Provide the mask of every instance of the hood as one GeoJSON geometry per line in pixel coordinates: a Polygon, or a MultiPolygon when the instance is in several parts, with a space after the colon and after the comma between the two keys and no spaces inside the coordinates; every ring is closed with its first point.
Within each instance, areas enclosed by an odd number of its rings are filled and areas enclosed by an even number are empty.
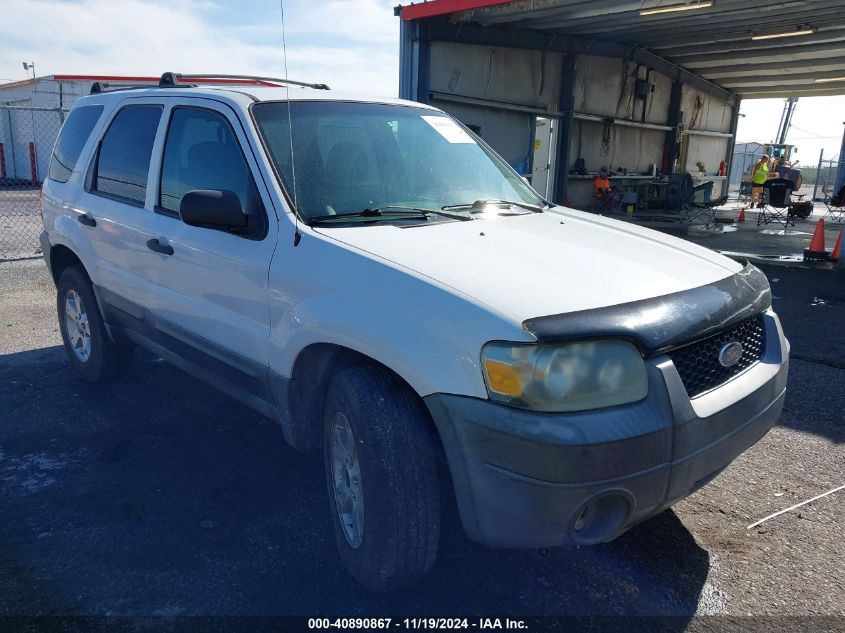
{"type": "Polygon", "coordinates": [[[609,306],[677,292],[712,283],[742,270],[741,265],[708,249],[656,231],[582,212],[557,207],[549,212],[507,216],[484,216],[476,220],[400,226],[388,224],[342,227],[320,227],[318,233],[427,276],[483,303],[519,323],[530,318],[609,306]]]}

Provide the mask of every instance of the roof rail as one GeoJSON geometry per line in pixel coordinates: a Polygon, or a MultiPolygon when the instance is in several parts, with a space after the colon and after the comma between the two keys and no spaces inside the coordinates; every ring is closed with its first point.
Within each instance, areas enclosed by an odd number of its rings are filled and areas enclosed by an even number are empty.
{"type": "Polygon", "coordinates": [[[245,80],[255,82],[266,82],[274,84],[287,84],[322,90],[330,90],[329,86],[323,83],[311,83],[281,78],[259,76],[245,75],[180,73],[166,72],[162,74],[158,87],[174,87],[178,86],[183,78],[188,82],[192,80],[212,80],[208,83],[213,83],[213,80],[222,80],[222,83],[236,82],[245,80]]]}
{"type": "MultiPolygon", "coordinates": [[[[125,84],[112,87],[108,82],[96,81],[92,83],[89,94],[98,94],[129,90],[136,90],[160,88],[159,84],[125,84]]],[[[176,87],[192,87],[188,84],[181,84],[176,87]]]]}
{"type": "Polygon", "coordinates": [[[187,74],[166,72],[161,75],[158,84],[124,84],[112,87],[108,82],[100,81],[93,82],[89,94],[98,94],[117,91],[162,88],[182,88],[197,87],[200,83],[207,84],[215,84],[217,79],[222,84],[250,82],[273,86],[287,84],[321,90],[330,90],[328,85],[320,83],[310,83],[287,79],[247,75],[201,74],[187,74]]]}
{"type": "Polygon", "coordinates": [[[96,81],[92,83],[89,94],[97,94],[116,91],[149,88],[154,86],[154,84],[144,85],[139,84],[127,85],[122,85],[113,87],[112,88],[108,82],[96,81]]]}

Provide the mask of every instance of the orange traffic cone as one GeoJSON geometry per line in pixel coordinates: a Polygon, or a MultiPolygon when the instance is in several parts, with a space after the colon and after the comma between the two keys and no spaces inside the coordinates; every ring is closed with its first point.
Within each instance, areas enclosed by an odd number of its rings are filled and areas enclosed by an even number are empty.
{"type": "Polygon", "coordinates": [[[809,248],[804,250],[804,261],[828,261],[828,253],[825,249],[825,236],[824,221],[821,217],[818,222],[810,242],[809,248]]]}
{"type": "Polygon", "coordinates": [[[746,219],[745,214],[746,209],[743,207],[740,212],[739,215],[737,222],[740,223],[744,223],[746,219]]]}
{"type": "Polygon", "coordinates": [[[836,241],[834,248],[831,254],[830,259],[835,262],[840,260],[840,256],[843,238],[843,234],[845,233],[845,226],[843,226],[836,241]]]}

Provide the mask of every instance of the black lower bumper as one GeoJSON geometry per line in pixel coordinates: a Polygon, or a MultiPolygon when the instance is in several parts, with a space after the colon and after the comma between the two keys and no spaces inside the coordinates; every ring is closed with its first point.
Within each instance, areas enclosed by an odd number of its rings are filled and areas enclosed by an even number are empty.
{"type": "MultiPolygon", "coordinates": [[[[440,433],[449,463],[463,525],[470,539],[493,547],[524,548],[605,542],[611,540],[632,526],[656,514],[706,484],[741,453],[758,441],[776,422],[783,406],[787,368],[786,344],[778,325],[772,323],[783,345],[778,345],[776,362],[758,365],[736,380],[754,387],[722,408],[711,399],[722,397],[717,390],[699,410],[716,409],[698,417],[678,381],[670,379],[675,367],[668,360],[649,365],[650,387],[647,399],[632,405],[576,414],[543,414],[517,410],[475,398],[438,394],[424,398],[440,433]]],[[[743,385],[735,384],[725,391],[732,398],[743,385]]]]}

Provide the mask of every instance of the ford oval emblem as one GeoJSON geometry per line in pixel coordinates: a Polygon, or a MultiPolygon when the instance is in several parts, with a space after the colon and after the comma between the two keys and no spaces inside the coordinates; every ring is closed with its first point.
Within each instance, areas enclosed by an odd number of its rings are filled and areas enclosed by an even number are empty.
{"type": "Polygon", "coordinates": [[[743,353],[743,346],[738,342],[733,341],[726,344],[720,351],[718,356],[718,360],[721,365],[726,368],[731,367],[739,362],[743,353]]]}

